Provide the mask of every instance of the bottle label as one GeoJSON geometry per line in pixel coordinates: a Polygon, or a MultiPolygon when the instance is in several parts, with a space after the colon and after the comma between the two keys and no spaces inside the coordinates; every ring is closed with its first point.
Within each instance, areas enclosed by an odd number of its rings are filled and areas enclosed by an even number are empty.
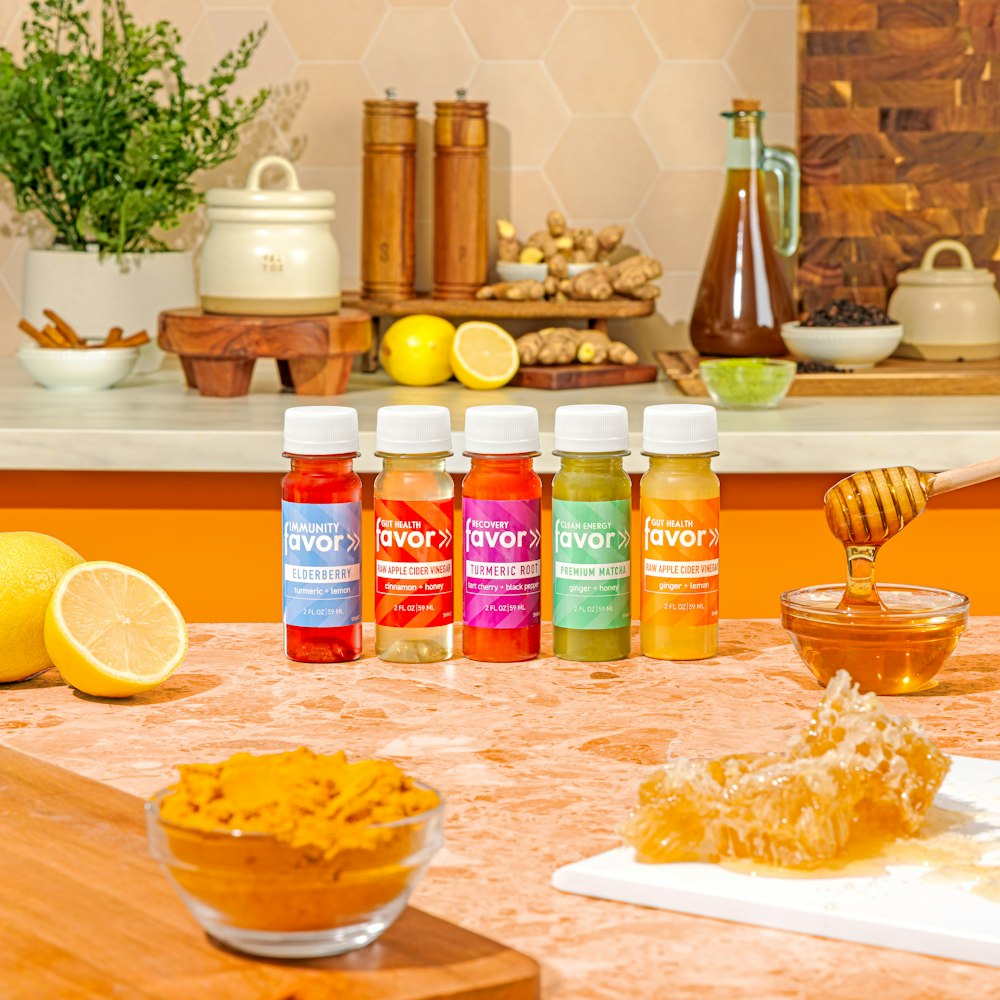
{"type": "Polygon", "coordinates": [[[283,623],[291,626],[332,628],[359,624],[362,619],[361,575],[361,503],[356,501],[341,503],[319,504],[282,501],[283,569],[283,623]]]}
{"type": "Polygon", "coordinates": [[[497,629],[521,628],[540,624],[541,564],[540,501],[536,499],[514,500],[486,500],[464,498],[463,503],[464,561],[464,623],[470,627],[497,629]]]}
{"type": "Polygon", "coordinates": [[[677,500],[641,498],[640,521],[642,528],[642,623],[666,626],[704,626],[717,624],[719,615],[719,497],[709,499],[677,500]]]}
{"type": "Polygon", "coordinates": [[[552,500],[553,531],[553,581],[554,589],[553,624],[559,627],[577,629],[610,629],[630,626],[631,537],[630,532],[631,503],[628,499],[595,502],[552,500]]]}
{"type": "Polygon", "coordinates": [[[375,622],[382,626],[424,628],[453,624],[453,503],[451,499],[436,501],[376,499],[374,505],[376,539],[375,622]]]}

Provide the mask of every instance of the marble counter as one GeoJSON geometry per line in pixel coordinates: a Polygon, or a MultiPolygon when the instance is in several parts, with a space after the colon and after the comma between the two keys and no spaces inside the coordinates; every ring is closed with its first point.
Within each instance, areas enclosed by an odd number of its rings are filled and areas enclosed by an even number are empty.
{"type": "MultiPolygon", "coordinates": [[[[637,656],[612,664],[573,664],[549,658],[521,665],[479,665],[461,659],[440,665],[394,666],[372,658],[341,667],[296,665],[283,658],[278,625],[192,626],[188,660],[162,689],[115,703],[79,696],[52,673],[3,689],[0,738],[7,745],[144,797],[169,781],[177,762],[221,759],[238,750],[278,751],[306,744],[318,751],[387,756],[443,791],[448,799],[447,843],[416,893],[415,904],[529,953],[543,963],[545,1000],[655,1000],[828,997],[840,1000],[954,1000],[1000,996],[1000,971],[885,950],[565,895],[549,888],[556,867],[607,848],[641,777],[667,755],[777,749],[802,722],[821,695],[776,622],[724,622],[720,657],[694,664],[666,664],[637,656]]],[[[1000,619],[976,619],[933,691],[889,701],[892,710],[917,716],[945,751],[1000,759],[1000,619]]]]}
{"type": "MultiPolygon", "coordinates": [[[[283,412],[287,406],[323,402],[357,407],[362,431],[360,472],[376,472],[378,463],[373,454],[375,414],[379,406],[406,403],[437,403],[451,408],[454,431],[461,432],[466,407],[488,403],[531,404],[540,410],[543,453],[536,466],[540,472],[555,472],[551,432],[554,410],[559,405],[583,402],[623,403],[630,410],[632,455],[626,460],[630,472],[645,471],[645,460],[640,454],[642,409],[649,404],[686,400],[670,382],[563,392],[507,388],[483,394],[452,383],[423,389],[395,385],[383,374],[353,376],[347,395],[323,399],[279,393],[275,366],[258,362],[250,395],[229,399],[204,398],[185,388],[180,370],[172,360],[158,373],[130,378],[118,388],[98,393],[59,393],[36,387],[13,358],[0,358],[0,469],[258,472],[285,471],[280,447],[283,412]]],[[[994,397],[795,397],[770,411],[720,411],[720,455],[714,466],[722,473],[837,473],[906,463],[933,472],[1000,454],[1000,407],[994,397]]],[[[461,472],[467,464],[458,453],[450,467],[461,472]]],[[[461,452],[461,435],[456,433],[456,452],[461,452]]]]}

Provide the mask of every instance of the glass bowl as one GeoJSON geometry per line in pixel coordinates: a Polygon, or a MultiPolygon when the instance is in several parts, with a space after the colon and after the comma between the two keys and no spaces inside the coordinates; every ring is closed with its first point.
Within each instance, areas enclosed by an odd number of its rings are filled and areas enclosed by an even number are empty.
{"type": "Polygon", "coordinates": [[[239,951],[272,958],[297,959],[335,955],[361,948],[375,940],[398,918],[432,857],[443,844],[444,801],[431,810],[398,821],[366,827],[372,838],[370,846],[342,850],[329,860],[310,848],[294,847],[270,834],[234,832],[205,832],[168,823],[160,816],[160,804],[172,790],[168,788],[157,793],[145,806],[150,852],[163,866],[186,907],[210,936],[239,951]]]}
{"type": "Polygon", "coordinates": [[[732,409],[764,409],[776,407],[785,397],[796,375],[796,362],[788,360],[761,358],[725,358],[700,361],[699,367],[702,380],[710,396],[717,405],[732,409]]]}
{"type": "Polygon", "coordinates": [[[863,690],[882,694],[898,694],[918,691],[929,686],[955,647],[967,624],[969,601],[965,595],[947,590],[895,584],[879,585],[878,592],[886,608],[839,607],[845,591],[844,584],[828,584],[788,591],[781,595],[781,621],[799,655],[819,682],[825,686],[838,669],[846,669],[863,690]]]}

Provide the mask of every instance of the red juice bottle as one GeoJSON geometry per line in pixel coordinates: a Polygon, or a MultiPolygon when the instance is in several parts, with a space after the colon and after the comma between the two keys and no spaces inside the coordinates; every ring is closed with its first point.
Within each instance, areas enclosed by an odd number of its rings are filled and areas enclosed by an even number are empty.
{"type": "Polygon", "coordinates": [[[540,530],[541,480],[533,469],[533,458],[539,454],[538,415],[534,408],[525,406],[476,406],[466,410],[465,452],[471,459],[471,467],[462,484],[464,574],[463,579],[464,600],[463,653],[469,659],[492,662],[514,662],[534,659],[540,651],[541,599],[541,534],[540,530]]]}
{"type": "Polygon", "coordinates": [[[328,663],[351,661],[362,656],[361,593],[361,481],[352,466],[359,449],[357,412],[350,407],[304,406],[286,409],[284,427],[284,455],[291,460],[291,470],[282,480],[283,576],[283,615],[286,657],[299,662],[328,663]]]}

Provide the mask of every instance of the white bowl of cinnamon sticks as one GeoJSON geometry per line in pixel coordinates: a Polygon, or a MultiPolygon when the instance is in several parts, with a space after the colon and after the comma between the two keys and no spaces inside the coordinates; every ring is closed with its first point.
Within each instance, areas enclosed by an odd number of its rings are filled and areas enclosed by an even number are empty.
{"type": "Polygon", "coordinates": [[[145,330],[126,336],[121,328],[113,327],[103,339],[82,335],[64,319],[52,310],[44,310],[45,324],[39,328],[26,320],[21,320],[18,327],[32,339],[17,350],[17,357],[23,368],[34,380],[45,388],[68,391],[90,391],[110,388],[128,376],[137,362],[140,347],[150,340],[145,330]]]}

